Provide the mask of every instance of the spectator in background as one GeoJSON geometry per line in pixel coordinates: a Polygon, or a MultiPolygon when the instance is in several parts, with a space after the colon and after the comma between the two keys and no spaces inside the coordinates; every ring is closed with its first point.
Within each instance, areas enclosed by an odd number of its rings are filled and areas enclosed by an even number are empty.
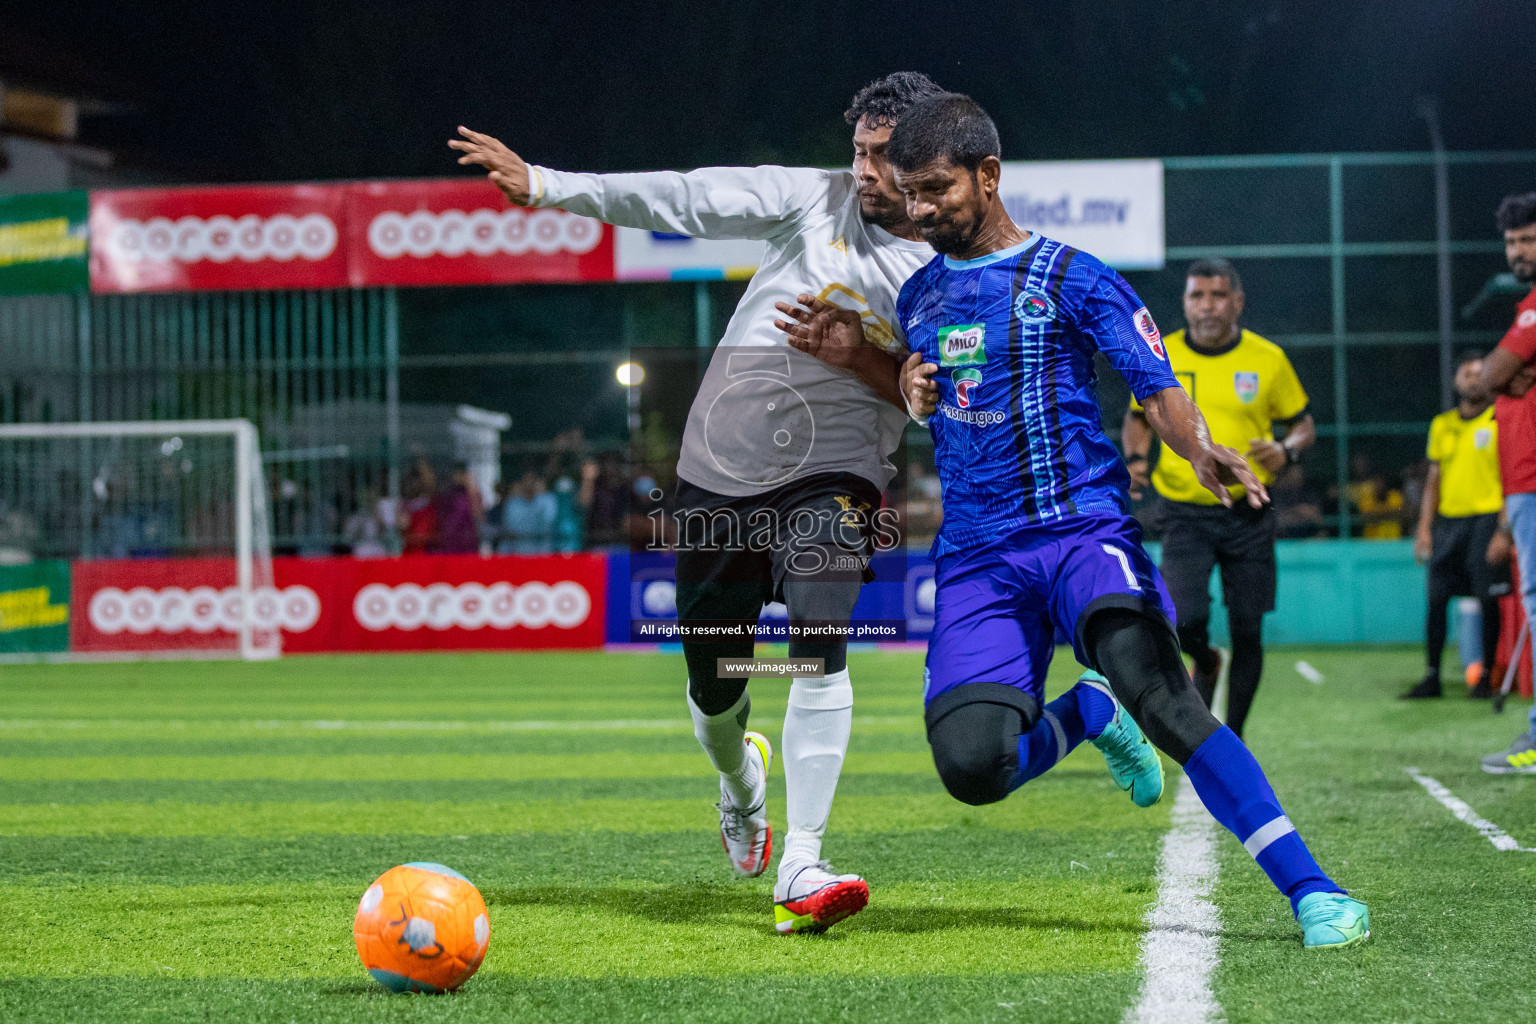
{"type": "Polygon", "coordinates": [[[550,443],[543,477],[554,489],[561,478],[569,478],[574,481],[580,478],[584,466],[590,459],[583,431],[580,427],[574,427],[557,434],[550,443]]]}
{"type": "Polygon", "coordinates": [[[1351,458],[1354,481],[1348,487],[1346,496],[1355,509],[1362,523],[1361,535],[1363,539],[1378,540],[1402,539],[1403,534],[1402,516],[1404,507],[1403,491],[1391,486],[1384,476],[1375,471],[1370,457],[1364,453],[1358,453],[1351,458]]]}
{"type": "Polygon", "coordinates": [[[650,469],[640,467],[631,485],[632,496],[630,513],[626,520],[631,550],[658,550],[672,546],[676,539],[676,521],[668,511],[670,501],[662,482],[650,469]]]}
{"type": "Polygon", "coordinates": [[[569,474],[561,475],[556,479],[553,491],[557,506],[554,533],[554,550],[561,553],[572,553],[582,549],[584,541],[584,524],[587,510],[592,502],[598,468],[596,463],[589,460],[581,465],[579,485],[569,474]]]}
{"type": "Polygon", "coordinates": [[[368,488],[359,507],[348,517],[343,526],[343,540],[353,557],[361,559],[385,557],[388,552],[383,540],[389,527],[382,518],[381,510],[387,503],[380,497],[376,488],[368,488]]]}
{"type": "Polygon", "coordinates": [[[587,507],[586,539],[589,544],[597,546],[626,544],[628,540],[626,521],[630,506],[630,486],[623,462],[617,455],[609,454],[603,456],[599,462],[592,489],[592,495],[587,507]]]}
{"type": "Polygon", "coordinates": [[[451,481],[436,497],[440,540],[439,551],[448,554],[473,554],[479,551],[479,530],[483,512],[481,497],[467,465],[459,464],[455,468],[451,481]]]}
{"type": "Polygon", "coordinates": [[[1498,527],[1502,498],[1492,398],[1482,381],[1482,357],[1474,353],[1463,357],[1454,376],[1459,406],[1437,416],[1431,424],[1427,449],[1429,468],[1414,541],[1415,559],[1427,566],[1426,670],[1421,681],[1402,695],[1401,700],[1441,697],[1440,667],[1447,633],[1447,604],[1452,596],[1473,596],[1482,604],[1483,673],[1469,696],[1486,699],[1492,695],[1490,680],[1500,632],[1499,598],[1510,590],[1507,574],[1499,572],[1493,541],[1498,527]]]}
{"type": "MultiPolygon", "coordinates": [[[[1536,621],[1536,392],[1536,287],[1518,305],[1514,323],[1483,365],[1483,383],[1496,396],[1495,416],[1498,422],[1498,451],[1505,500],[1504,527],[1495,543],[1506,552],[1511,539],[1518,559],[1522,601],[1528,624],[1536,621]]],[[[1536,282],[1536,192],[1507,197],[1497,211],[1497,225],[1503,234],[1508,264],[1515,277],[1528,286],[1536,282]]],[[[1517,738],[1507,750],[1483,758],[1483,770],[1492,774],[1536,773],[1536,706],[1530,713],[1530,727],[1517,738]]]]}
{"type": "Polygon", "coordinates": [[[1290,465],[1283,470],[1269,487],[1272,506],[1275,510],[1277,539],[1309,539],[1327,536],[1327,526],[1322,507],[1322,501],[1315,488],[1307,483],[1301,465],[1290,465]]]}
{"type": "Polygon", "coordinates": [[[404,554],[420,554],[437,550],[439,538],[439,523],[434,498],[436,490],[436,473],[426,458],[419,456],[407,477],[404,485],[403,520],[404,524],[403,537],[404,554]]]}
{"type": "Polygon", "coordinates": [[[503,538],[498,545],[498,553],[547,554],[553,550],[556,518],[558,513],[558,504],[555,496],[549,493],[542,477],[530,468],[525,470],[502,504],[502,520],[503,538]]]}

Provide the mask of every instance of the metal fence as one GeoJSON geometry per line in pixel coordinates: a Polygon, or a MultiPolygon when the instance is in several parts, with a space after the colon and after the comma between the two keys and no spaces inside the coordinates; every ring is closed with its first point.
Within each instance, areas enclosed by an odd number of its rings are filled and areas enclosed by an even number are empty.
{"type": "MultiPolygon", "coordinates": [[[[729,281],[627,285],[229,293],[123,296],[60,295],[0,297],[0,422],[247,417],[258,425],[269,466],[276,545],[320,549],[340,541],[341,518],[372,495],[399,496],[401,463],[412,456],[409,413],[402,442],[402,404],[460,402],[513,412],[514,431],[503,439],[504,458],[521,459],[568,425],[585,425],[590,439],[613,446],[625,442],[625,399],[611,372],[634,348],[669,346],[708,350],[744,286],[729,281]]],[[[1311,397],[1321,440],[1306,469],[1312,483],[1345,495],[1363,454],[1391,475],[1421,456],[1428,420],[1444,408],[1446,352],[1465,345],[1490,346],[1507,325],[1511,302],[1492,302],[1469,318],[1456,314],[1504,265],[1491,214],[1503,194],[1536,188],[1536,152],[1443,153],[1444,201],[1437,206],[1434,153],[1327,154],[1166,159],[1167,268],[1126,274],[1167,331],[1181,324],[1183,269],[1189,259],[1220,254],[1236,261],[1248,286],[1246,325],[1285,347],[1311,397]]],[[[685,402],[672,402],[647,431],[680,433],[685,402]]],[[[1105,382],[1106,420],[1115,427],[1125,398],[1123,386],[1105,382]]],[[[1349,502],[1341,497],[1329,527],[1347,537],[1354,525],[1349,502]]],[[[647,392],[679,384],[666,374],[646,383],[647,392]]],[[[925,432],[913,430],[908,437],[915,449],[930,443],[925,432]]]]}
{"type": "MultiPolygon", "coordinates": [[[[1489,348],[1504,333],[1512,303],[1495,303],[1467,318],[1458,313],[1495,274],[1506,269],[1492,215],[1503,195],[1536,188],[1536,152],[1333,154],[1165,159],[1168,220],[1168,269],[1156,275],[1131,275],[1166,324],[1182,323],[1175,301],[1186,262],[1204,256],[1225,256],[1240,266],[1250,299],[1244,323],[1286,348],[1313,400],[1321,440],[1311,475],[1331,482],[1341,496],[1357,477],[1352,455],[1373,452],[1379,469],[1399,474],[1404,464],[1421,456],[1430,418],[1450,405],[1453,351],[1466,347],[1489,348]],[[1436,163],[1444,172],[1444,197],[1437,206],[1436,163]]],[[[1340,536],[1351,534],[1351,504],[1341,499],[1336,524],[1340,536]]]]}
{"type": "MultiPolygon", "coordinates": [[[[259,428],[272,497],[274,543],[287,548],[322,550],[339,541],[342,517],[368,495],[398,495],[398,390],[395,295],[391,289],[110,296],[68,294],[0,297],[0,422],[46,422],[250,418],[259,428]]],[[[167,539],[169,547],[197,546],[196,536],[167,539]]]]}

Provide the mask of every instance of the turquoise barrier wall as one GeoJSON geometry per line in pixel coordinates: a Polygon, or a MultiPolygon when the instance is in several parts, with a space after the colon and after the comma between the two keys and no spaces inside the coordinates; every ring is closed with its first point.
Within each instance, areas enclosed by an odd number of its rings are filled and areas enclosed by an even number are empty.
{"type": "MultiPolygon", "coordinates": [[[[1276,611],[1265,618],[1265,640],[1275,644],[1319,644],[1422,643],[1426,604],[1424,570],[1414,562],[1411,541],[1311,540],[1278,542],[1279,585],[1276,611]]],[[[1228,639],[1225,608],[1221,606],[1219,572],[1212,572],[1212,636],[1224,644],[1228,639]]],[[[1147,544],[1151,556],[1160,560],[1160,545],[1147,544]]],[[[1454,615],[1451,624],[1454,639],[1454,615]]]]}

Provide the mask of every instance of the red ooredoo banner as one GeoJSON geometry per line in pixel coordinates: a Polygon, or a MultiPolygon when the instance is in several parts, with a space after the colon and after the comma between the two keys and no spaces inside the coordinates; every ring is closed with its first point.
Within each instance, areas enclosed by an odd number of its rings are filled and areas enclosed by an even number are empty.
{"type": "MultiPolygon", "coordinates": [[[[458,650],[590,648],[602,646],[606,563],[602,556],[422,556],[380,560],[275,558],[273,587],[259,588],[254,601],[257,625],[280,628],[285,652],[458,650]]],[[[239,607],[232,559],[83,561],[73,564],[70,649],[76,653],[236,649],[239,607]]]]}
{"type": "Polygon", "coordinates": [[[159,189],[91,192],[91,289],[96,292],[122,292],[346,287],[347,263],[343,237],[345,192],[334,186],[302,185],[159,189]]]}
{"type": "Polygon", "coordinates": [[[362,183],[348,186],[347,245],[352,286],[607,281],[614,279],[614,229],[598,221],[557,210],[532,210],[510,206],[497,188],[482,180],[420,180],[362,183]]]}

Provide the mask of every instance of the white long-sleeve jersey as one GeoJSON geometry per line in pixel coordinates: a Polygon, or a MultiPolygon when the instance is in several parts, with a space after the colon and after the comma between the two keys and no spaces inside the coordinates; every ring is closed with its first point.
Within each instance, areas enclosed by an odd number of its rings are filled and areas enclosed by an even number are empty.
{"type": "Polygon", "coordinates": [[[928,244],[901,239],[862,219],[852,172],[765,166],[750,168],[705,168],[686,173],[581,174],[531,167],[532,205],[559,208],[620,226],[714,238],[760,238],[767,243],[764,258],[732,316],[691,406],[678,463],[680,477],[711,492],[734,496],[758,494],[817,473],[852,472],[883,489],[895,472],[889,458],[899,443],[907,417],[855,377],[796,351],[773,325],[775,300],[792,302],[804,292],[861,313],[867,338],[901,359],[908,353],[895,310],[897,295],[906,279],[934,256],[928,244]]]}

